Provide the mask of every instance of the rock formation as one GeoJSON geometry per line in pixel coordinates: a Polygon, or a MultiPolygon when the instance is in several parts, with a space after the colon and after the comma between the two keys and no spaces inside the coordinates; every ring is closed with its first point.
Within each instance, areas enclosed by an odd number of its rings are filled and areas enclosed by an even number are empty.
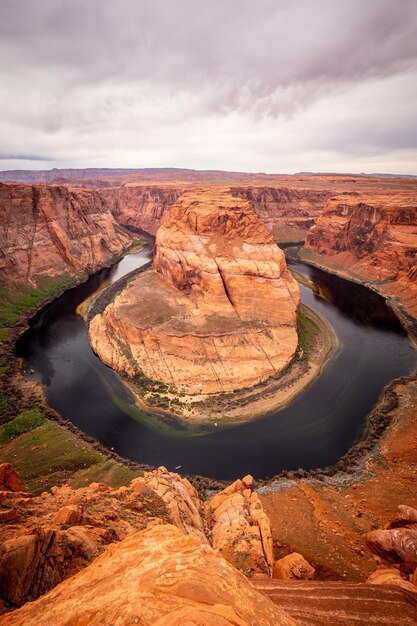
{"type": "Polygon", "coordinates": [[[358,584],[341,581],[287,581],[275,579],[262,578],[254,581],[255,587],[304,626],[346,626],[350,624],[357,626],[379,626],[383,624],[389,626],[415,626],[417,606],[417,596],[400,587],[360,583],[358,584]]]}
{"type": "Polygon", "coordinates": [[[19,475],[13,468],[9,463],[0,464],[0,491],[7,491],[18,492],[22,490],[21,481],[19,475]]]}
{"type": "Polygon", "coordinates": [[[163,466],[151,472],[146,472],[143,478],[138,478],[132,481],[131,485],[134,491],[151,490],[161,497],[164,502],[171,519],[176,526],[188,534],[196,536],[205,542],[207,541],[203,520],[202,518],[203,510],[202,504],[195,489],[186,478],[182,478],[177,474],[170,472],[163,466]]]}
{"type": "Polygon", "coordinates": [[[403,578],[398,570],[392,567],[382,567],[377,568],[368,578],[366,582],[375,585],[381,585],[398,586],[410,592],[417,594],[417,586],[411,582],[409,582],[403,578]]]}
{"type": "Polygon", "coordinates": [[[366,533],[364,537],[368,547],[376,556],[378,560],[388,563],[394,563],[399,564],[402,572],[406,574],[413,574],[417,568],[417,510],[405,505],[399,505],[395,519],[390,523],[388,528],[375,530],[366,533]]]}
{"type": "Polygon", "coordinates": [[[96,271],[116,258],[129,246],[131,239],[119,226],[104,203],[94,191],[55,186],[16,184],[0,184],[0,280],[27,284],[37,286],[46,278],[68,274],[72,275],[77,274],[84,275],[96,271]]]}
{"type": "Polygon", "coordinates": [[[241,480],[237,480],[221,492],[207,501],[205,508],[207,521],[211,534],[212,545],[215,550],[248,576],[258,573],[271,575],[274,562],[271,527],[257,493],[253,489],[253,478],[249,475],[241,480]]]}
{"type": "Polygon", "coordinates": [[[134,278],[105,310],[91,321],[89,332],[92,346],[105,363],[131,376],[143,373],[150,379],[163,382],[188,393],[217,393],[249,387],[280,372],[290,363],[297,346],[296,315],[299,302],[298,286],[287,269],[284,254],[274,243],[268,232],[245,201],[234,198],[224,190],[203,189],[185,192],[165,217],[157,235],[154,270],[134,278]]]}
{"type": "Polygon", "coordinates": [[[182,188],[178,186],[160,186],[141,185],[132,183],[128,183],[120,187],[114,188],[100,189],[98,193],[115,218],[119,223],[135,230],[144,231],[152,235],[156,234],[162,218],[169,209],[177,200],[183,192],[182,188]]]}
{"type": "Polygon", "coordinates": [[[417,315],[417,207],[416,194],[408,192],[382,195],[361,194],[352,192],[339,195],[329,200],[323,213],[309,233],[306,242],[306,250],[318,253],[323,260],[330,263],[330,268],[346,271],[348,275],[370,282],[374,282],[378,290],[384,294],[400,297],[412,315],[417,315]]]}
{"type": "Polygon", "coordinates": [[[297,242],[304,241],[310,228],[314,225],[323,210],[327,200],[331,197],[332,193],[328,190],[294,189],[287,187],[272,187],[263,185],[258,187],[246,186],[230,188],[232,195],[246,199],[271,232],[275,240],[279,242],[285,242],[292,241],[297,242]]]}
{"type": "Polygon", "coordinates": [[[314,578],[315,570],[304,558],[301,554],[294,552],[276,561],[275,561],[272,574],[273,578],[285,580],[309,580],[314,578]]]}
{"type": "Polygon", "coordinates": [[[190,624],[210,626],[297,626],[297,622],[256,589],[238,572],[208,546],[194,537],[184,535],[179,529],[169,525],[156,525],[111,546],[89,566],[77,575],[65,581],[44,597],[0,619],[1,626],[34,624],[43,625],[68,626],[72,624],[96,624],[102,626],[117,624],[139,624],[143,626],[183,626],[190,624]]]}
{"type": "Polygon", "coordinates": [[[3,465],[0,469],[0,476],[13,476],[14,491],[0,491],[0,522],[13,522],[0,525],[0,584],[3,609],[22,605],[26,601],[35,599],[86,565],[103,551],[105,545],[121,540],[156,520],[160,523],[172,523],[178,526],[182,532],[198,537],[200,541],[208,543],[204,530],[204,519],[200,514],[202,508],[196,491],[188,481],[162,467],[152,472],[146,472],[142,478],[134,479],[129,487],[115,489],[94,483],[85,488],[74,490],[67,486],[52,488],[52,492],[35,497],[17,490],[19,477],[11,467],[3,465]]]}

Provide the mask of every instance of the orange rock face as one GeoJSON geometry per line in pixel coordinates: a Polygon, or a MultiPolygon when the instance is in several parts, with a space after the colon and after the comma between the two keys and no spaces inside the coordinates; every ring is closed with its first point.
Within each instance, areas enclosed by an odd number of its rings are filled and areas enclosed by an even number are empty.
{"type": "Polygon", "coordinates": [[[151,489],[163,500],[173,522],[177,526],[186,533],[197,536],[200,540],[207,542],[203,520],[202,518],[203,510],[202,504],[195,489],[186,478],[182,478],[177,474],[170,472],[165,467],[161,467],[156,470],[150,472],[146,472],[143,478],[138,478],[132,481],[131,485],[134,491],[140,492],[144,489],[151,489]]]}
{"type": "Polygon", "coordinates": [[[226,190],[203,190],[185,192],[166,216],[157,234],[154,271],[143,274],[130,282],[101,315],[97,315],[90,324],[90,339],[93,347],[104,362],[129,375],[144,373],[148,378],[166,383],[189,393],[215,393],[249,387],[281,371],[289,364],[297,348],[296,316],[299,300],[298,286],[287,269],[284,254],[274,243],[269,233],[245,201],[233,198],[226,190]]]}
{"type": "Polygon", "coordinates": [[[15,492],[21,491],[22,487],[20,478],[18,474],[9,463],[0,464],[0,491],[9,490],[15,492]]]}
{"type": "Polygon", "coordinates": [[[0,184],[0,280],[37,285],[45,278],[65,274],[90,273],[95,271],[118,256],[129,246],[131,239],[119,226],[103,202],[94,191],[55,186],[16,184],[0,184]]]}
{"type": "Polygon", "coordinates": [[[275,561],[273,569],[273,578],[285,580],[309,580],[314,578],[315,570],[304,558],[301,554],[294,552],[276,561],[275,561]]]}
{"type": "Polygon", "coordinates": [[[248,577],[256,573],[271,575],[274,562],[271,527],[258,495],[253,489],[253,479],[250,475],[241,480],[237,480],[218,494],[208,500],[205,507],[207,521],[211,534],[213,548],[239,569],[243,571],[248,577]]]}
{"type": "Polygon", "coordinates": [[[378,195],[351,193],[342,194],[329,200],[322,215],[308,234],[306,248],[317,253],[326,260],[336,269],[345,270],[353,276],[376,284],[378,290],[385,294],[399,297],[412,315],[417,316],[417,201],[415,193],[404,192],[394,194],[378,195]]]}
{"type": "MultiPolygon", "coordinates": [[[[85,488],[75,490],[65,486],[33,498],[20,491],[0,491],[0,522],[13,522],[0,524],[0,583],[3,611],[35,599],[57,585],[60,581],[75,573],[100,554],[107,544],[120,541],[135,532],[144,528],[151,522],[176,524],[182,532],[195,536],[201,541],[207,543],[202,506],[196,491],[189,481],[169,472],[163,467],[131,482],[130,486],[114,489],[95,483],[85,488]]],[[[13,476],[13,486],[17,487],[18,474],[9,466],[0,476],[13,476]]],[[[11,482],[7,479],[3,488],[11,482]]]]}
{"type": "Polygon", "coordinates": [[[229,564],[196,538],[184,535],[175,527],[158,525],[136,534],[109,548],[88,567],[77,575],[63,582],[55,589],[42,598],[1,619],[2,626],[35,623],[41,625],[99,624],[103,626],[118,624],[140,624],[144,626],[184,626],[190,624],[205,626],[296,626],[297,622],[257,590],[238,572],[229,564]]]}

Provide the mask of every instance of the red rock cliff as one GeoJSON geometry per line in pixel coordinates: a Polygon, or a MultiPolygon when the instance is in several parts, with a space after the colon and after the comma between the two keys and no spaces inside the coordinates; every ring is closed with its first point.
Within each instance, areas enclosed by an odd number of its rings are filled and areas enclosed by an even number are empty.
{"type": "Polygon", "coordinates": [[[35,285],[45,276],[57,276],[62,274],[89,273],[93,272],[119,255],[127,248],[131,240],[116,222],[102,199],[93,190],[70,189],[66,187],[56,186],[16,184],[0,184],[0,279],[35,285]]]}
{"type": "Polygon", "coordinates": [[[182,187],[170,186],[157,186],[141,185],[132,183],[120,187],[105,189],[101,189],[97,191],[116,219],[120,224],[140,230],[155,236],[161,220],[166,211],[175,203],[183,191],[182,187]]]}
{"type": "Polygon", "coordinates": [[[305,248],[317,253],[337,269],[345,270],[352,275],[364,280],[376,282],[377,289],[387,295],[399,296],[412,315],[417,316],[417,196],[413,193],[378,195],[349,193],[339,195],[328,201],[324,212],[308,235],[305,248]]]}
{"type": "Polygon", "coordinates": [[[327,190],[299,189],[292,189],[288,187],[276,187],[260,186],[258,187],[237,187],[231,188],[232,195],[246,199],[271,232],[276,241],[304,241],[309,230],[315,223],[323,211],[326,202],[332,194],[327,190]]]}

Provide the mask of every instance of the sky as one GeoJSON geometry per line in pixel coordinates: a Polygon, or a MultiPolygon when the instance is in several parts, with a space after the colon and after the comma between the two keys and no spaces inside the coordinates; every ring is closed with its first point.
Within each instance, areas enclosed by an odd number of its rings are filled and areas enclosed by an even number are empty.
{"type": "Polygon", "coordinates": [[[289,174],[299,171],[417,173],[417,0],[0,0],[0,169],[47,169],[54,167],[175,167],[289,174]]]}

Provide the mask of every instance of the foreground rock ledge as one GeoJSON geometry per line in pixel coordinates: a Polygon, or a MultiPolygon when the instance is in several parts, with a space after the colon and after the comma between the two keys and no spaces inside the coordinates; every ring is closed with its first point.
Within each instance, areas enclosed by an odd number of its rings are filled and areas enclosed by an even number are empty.
{"type": "Polygon", "coordinates": [[[111,546],[87,568],[62,583],[43,597],[0,619],[2,626],[34,623],[41,625],[99,624],[103,626],[121,624],[140,624],[144,626],[182,626],[186,624],[222,626],[297,626],[297,622],[254,588],[248,580],[221,557],[217,556],[211,548],[194,537],[186,536],[176,527],[168,525],[156,525],[111,546]]]}
{"type": "Polygon", "coordinates": [[[151,380],[160,381],[186,394],[201,394],[225,392],[250,387],[280,372],[288,366],[297,348],[296,316],[299,303],[299,288],[287,268],[284,255],[246,201],[233,197],[227,189],[199,189],[185,192],[166,215],[157,234],[154,268],[138,276],[99,314],[91,321],[89,333],[92,346],[103,361],[120,372],[132,376],[143,374],[151,380]]]}

